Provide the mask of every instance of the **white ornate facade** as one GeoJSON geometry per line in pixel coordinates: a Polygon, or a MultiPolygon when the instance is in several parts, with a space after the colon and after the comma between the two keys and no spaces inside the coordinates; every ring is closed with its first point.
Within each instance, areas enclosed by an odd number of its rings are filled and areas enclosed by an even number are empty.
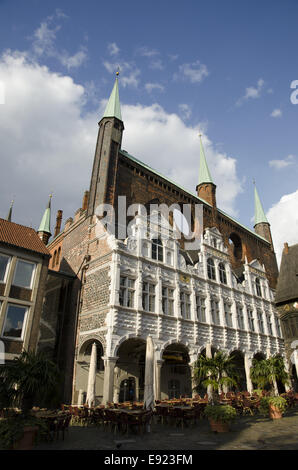
{"type": "Polygon", "coordinates": [[[247,389],[252,390],[249,372],[253,356],[260,352],[266,357],[278,354],[284,356],[284,345],[274,303],[274,293],[269,286],[264,267],[257,260],[244,264],[242,277],[238,279],[232,271],[227,249],[224,245],[221,234],[216,228],[207,228],[201,238],[201,245],[195,264],[186,251],[182,251],[173,231],[163,221],[156,225],[156,234],[145,239],[146,224],[141,217],[137,216],[132,226],[132,234],[123,242],[109,236],[108,242],[111,249],[110,257],[98,265],[97,260],[93,259],[86,273],[85,285],[89,286],[87,279],[97,271],[108,270],[109,284],[109,296],[108,311],[89,311],[93,316],[102,320],[96,328],[86,330],[81,327],[79,333],[78,360],[75,377],[75,390],[85,391],[87,384],[87,367],[82,366],[84,345],[95,339],[101,344],[103,362],[97,374],[97,396],[99,401],[119,401],[120,383],[130,378],[135,381],[135,399],[141,398],[140,357],[134,351],[144,352],[144,344],[148,335],[152,337],[155,345],[157,396],[162,398],[170,395],[169,389],[173,383],[179,384],[179,393],[192,394],[191,373],[181,376],[173,365],[165,367],[165,352],[170,345],[179,345],[188,353],[188,365],[192,365],[203,350],[210,355],[214,349],[225,351],[229,354],[235,351],[242,353],[247,389]],[[131,347],[125,348],[130,341],[131,347]]]}

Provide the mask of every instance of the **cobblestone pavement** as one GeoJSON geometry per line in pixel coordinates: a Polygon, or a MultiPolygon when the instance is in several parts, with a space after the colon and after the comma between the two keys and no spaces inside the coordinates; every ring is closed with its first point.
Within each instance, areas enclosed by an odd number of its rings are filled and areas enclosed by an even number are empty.
{"type": "Polygon", "coordinates": [[[40,444],[34,448],[38,450],[113,450],[200,450],[298,450],[298,406],[286,413],[282,419],[272,420],[259,415],[238,417],[232,425],[229,433],[215,433],[211,431],[207,420],[203,419],[194,426],[181,428],[174,425],[153,423],[151,427],[151,432],[139,435],[133,433],[125,434],[116,434],[100,426],[71,426],[63,441],[61,437],[53,442],[40,444]]]}

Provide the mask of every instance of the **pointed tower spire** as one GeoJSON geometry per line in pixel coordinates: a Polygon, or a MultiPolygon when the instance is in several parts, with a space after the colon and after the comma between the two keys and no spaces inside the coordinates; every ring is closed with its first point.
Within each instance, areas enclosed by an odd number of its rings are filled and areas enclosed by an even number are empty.
{"type": "Polygon", "coordinates": [[[255,209],[255,225],[259,224],[260,223],[267,223],[268,225],[268,221],[266,216],[258,194],[256,186],[254,180],[254,189],[255,209]]]}
{"type": "Polygon", "coordinates": [[[122,121],[120,102],[118,81],[119,69],[116,74],[116,77],[113,89],[106,107],[103,117],[115,117],[121,121],[122,121]]]}
{"type": "Polygon", "coordinates": [[[255,223],[254,228],[256,233],[264,238],[270,242],[273,250],[273,244],[271,232],[269,223],[260,200],[258,192],[256,188],[255,181],[253,181],[254,185],[254,189],[255,209],[255,223]]]}
{"type": "Polygon", "coordinates": [[[10,207],[6,220],[10,222],[11,222],[12,216],[12,210],[14,202],[14,200],[12,200],[11,203],[10,207]]]}
{"type": "Polygon", "coordinates": [[[101,204],[113,204],[116,195],[115,191],[110,191],[111,186],[114,184],[115,180],[118,163],[118,153],[121,148],[122,138],[124,127],[121,114],[119,95],[118,81],[119,71],[117,71],[114,85],[103,116],[98,124],[99,128],[90,184],[87,207],[87,216],[94,216],[97,207],[101,204]]]}
{"type": "MultiPolygon", "coordinates": [[[[204,200],[208,203],[214,208],[216,208],[216,185],[214,184],[208,167],[202,142],[202,136],[203,135],[199,134],[200,140],[200,154],[199,177],[199,182],[196,188],[198,197],[204,200]]],[[[213,222],[216,226],[215,219],[216,216],[214,212],[214,218],[213,222]]]]}
{"type": "Polygon", "coordinates": [[[49,239],[51,235],[50,225],[51,223],[51,202],[52,194],[50,194],[49,199],[49,201],[46,209],[44,213],[38,230],[38,234],[43,242],[47,244],[49,239]]]}
{"type": "Polygon", "coordinates": [[[213,182],[207,163],[203,146],[202,141],[202,134],[199,134],[200,140],[200,157],[199,176],[199,185],[203,183],[213,183],[213,182]]]}

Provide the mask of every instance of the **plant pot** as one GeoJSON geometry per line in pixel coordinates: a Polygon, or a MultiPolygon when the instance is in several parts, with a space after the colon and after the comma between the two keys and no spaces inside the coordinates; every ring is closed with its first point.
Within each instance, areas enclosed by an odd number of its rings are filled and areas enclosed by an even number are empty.
{"type": "Polygon", "coordinates": [[[269,415],[271,419],[278,419],[282,418],[282,411],[278,408],[273,405],[270,404],[269,407],[269,415]]]}
{"type": "Polygon", "coordinates": [[[23,435],[19,440],[15,442],[13,446],[14,450],[30,450],[33,448],[35,435],[38,430],[38,426],[24,426],[24,431],[23,435]]]}
{"type": "Polygon", "coordinates": [[[215,432],[229,432],[230,428],[230,423],[228,422],[215,421],[211,419],[209,419],[210,426],[212,431],[215,432]]]}

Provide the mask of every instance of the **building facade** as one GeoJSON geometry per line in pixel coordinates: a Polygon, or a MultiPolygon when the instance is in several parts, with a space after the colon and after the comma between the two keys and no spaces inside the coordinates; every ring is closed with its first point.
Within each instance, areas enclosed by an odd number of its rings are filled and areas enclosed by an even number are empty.
{"type": "Polygon", "coordinates": [[[74,218],[68,218],[62,231],[60,212],[59,227],[48,247],[52,255],[52,269],[74,277],[71,296],[67,338],[64,342],[64,354],[67,359],[65,400],[74,402],[83,401],[87,386],[92,343],[97,343],[97,371],[96,392],[97,402],[142,398],[144,383],[145,345],[148,334],[153,338],[155,349],[157,397],[168,397],[193,394],[192,367],[199,354],[210,356],[217,350],[236,354],[243,387],[252,390],[249,372],[252,358],[259,353],[264,357],[278,354],[284,356],[284,345],[274,303],[274,290],[276,286],[278,270],[269,226],[255,188],[256,217],[254,230],[247,228],[218,208],[216,202],[216,187],[209,172],[202,141],[200,143],[200,174],[196,194],[191,193],[162,175],[121,148],[124,126],[121,114],[117,78],[105,112],[100,122],[89,191],[84,194],[82,205],[76,212],[74,218]],[[198,244],[189,248],[185,234],[177,235],[178,230],[173,207],[174,203],[177,212],[186,204],[190,207],[189,228],[198,244]],[[133,204],[135,210],[128,213],[123,208],[123,199],[127,209],[133,204]],[[148,214],[153,221],[148,235],[148,214]],[[161,205],[171,208],[166,214],[161,205]]]}
{"type": "Polygon", "coordinates": [[[39,326],[45,288],[50,253],[35,231],[31,228],[14,223],[9,220],[0,219],[0,338],[4,351],[4,361],[12,360],[25,350],[36,350],[39,334],[39,326]]]}
{"type": "Polygon", "coordinates": [[[278,281],[275,300],[277,309],[281,324],[282,331],[285,343],[285,347],[287,359],[290,366],[290,372],[293,385],[297,392],[298,388],[298,382],[297,378],[298,374],[298,244],[290,246],[285,242],[280,269],[280,275],[278,281]]]}

